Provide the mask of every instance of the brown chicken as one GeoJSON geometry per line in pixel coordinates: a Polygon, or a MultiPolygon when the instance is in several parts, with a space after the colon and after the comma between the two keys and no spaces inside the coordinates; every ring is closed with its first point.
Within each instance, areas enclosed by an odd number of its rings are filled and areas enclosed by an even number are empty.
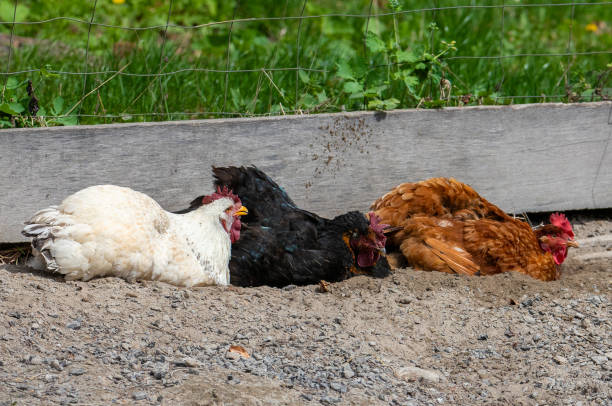
{"type": "Polygon", "coordinates": [[[473,275],[485,275],[511,271],[517,271],[545,281],[559,279],[560,264],[566,259],[568,247],[577,247],[571,225],[563,214],[552,213],[549,224],[533,230],[528,223],[509,215],[480,196],[469,186],[450,178],[433,178],[422,182],[401,184],[376,201],[371,207],[384,223],[388,224],[397,231],[388,234],[387,246],[389,263],[396,267],[406,264],[421,270],[473,275]]]}

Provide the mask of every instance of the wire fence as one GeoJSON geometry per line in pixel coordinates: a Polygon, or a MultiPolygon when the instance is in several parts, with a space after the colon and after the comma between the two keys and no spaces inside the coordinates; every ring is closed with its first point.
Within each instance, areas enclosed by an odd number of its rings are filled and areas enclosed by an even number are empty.
{"type": "Polygon", "coordinates": [[[6,127],[19,126],[199,118],[206,117],[253,116],[356,110],[558,101],[570,102],[608,100],[612,95],[610,84],[612,44],[612,2],[529,2],[492,0],[487,4],[458,0],[421,1],[381,1],[321,2],[304,0],[280,2],[201,1],[169,0],[153,7],[140,0],[94,0],[78,6],[78,16],[63,15],[76,7],[71,1],[64,6],[14,0],[0,6],[0,43],[6,63],[0,74],[2,81],[0,123],[6,127]]]}

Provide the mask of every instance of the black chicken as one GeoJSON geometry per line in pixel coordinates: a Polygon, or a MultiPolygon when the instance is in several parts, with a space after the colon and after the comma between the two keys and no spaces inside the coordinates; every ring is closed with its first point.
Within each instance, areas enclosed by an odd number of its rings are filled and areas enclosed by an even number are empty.
{"type": "MultiPolygon", "coordinates": [[[[256,167],[233,167],[213,168],[216,188],[230,188],[240,197],[244,205],[249,208],[249,214],[241,218],[240,239],[232,245],[230,265],[230,283],[239,286],[253,286],[266,285],[280,287],[292,284],[301,285],[317,283],[321,280],[339,281],[361,273],[382,278],[390,273],[389,265],[383,255],[386,237],[383,232],[385,225],[379,223],[379,219],[372,213],[367,216],[357,211],[349,212],[330,220],[297,207],[282,188],[256,167]]],[[[201,204],[203,197],[197,197],[184,212],[193,210],[201,204]]]]}

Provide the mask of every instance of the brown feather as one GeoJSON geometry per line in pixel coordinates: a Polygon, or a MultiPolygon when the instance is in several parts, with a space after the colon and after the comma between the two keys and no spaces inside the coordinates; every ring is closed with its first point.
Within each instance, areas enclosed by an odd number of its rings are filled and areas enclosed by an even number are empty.
{"type": "Polygon", "coordinates": [[[470,276],[478,274],[480,270],[478,265],[473,262],[472,256],[461,248],[453,246],[438,240],[431,238],[426,238],[425,243],[431,247],[433,253],[445,262],[454,271],[459,274],[470,275],[470,276]],[[462,250],[458,252],[457,248],[462,250]]]}
{"type": "Polygon", "coordinates": [[[409,265],[422,270],[483,275],[511,271],[518,271],[542,280],[553,280],[559,277],[558,268],[551,255],[540,248],[538,236],[551,233],[550,227],[534,232],[528,224],[507,214],[480,196],[472,187],[450,178],[433,178],[422,182],[401,184],[374,202],[371,208],[381,219],[381,223],[403,228],[388,235],[387,248],[390,253],[399,248],[409,265]],[[460,253],[457,249],[462,250],[465,254],[460,253]]]}

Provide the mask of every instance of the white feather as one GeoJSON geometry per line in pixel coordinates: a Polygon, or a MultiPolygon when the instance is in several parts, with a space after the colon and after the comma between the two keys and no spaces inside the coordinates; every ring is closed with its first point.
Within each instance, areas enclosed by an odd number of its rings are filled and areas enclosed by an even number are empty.
{"type": "Polygon", "coordinates": [[[52,206],[36,213],[26,224],[22,233],[33,238],[32,244],[34,256],[31,266],[61,273],[69,280],[79,279],[86,280],[102,276],[118,276],[129,280],[138,279],[158,280],[181,286],[229,285],[229,263],[231,244],[229,236],[221,223],[222,218],[230,229],[234,218],[224,211],[235,204],[231,198],[221,198],[186,214],[174,214],[165,211],[150,197],[127,188],[109,185],[88,187],[68,197],[58,206],[52,206]]]}

